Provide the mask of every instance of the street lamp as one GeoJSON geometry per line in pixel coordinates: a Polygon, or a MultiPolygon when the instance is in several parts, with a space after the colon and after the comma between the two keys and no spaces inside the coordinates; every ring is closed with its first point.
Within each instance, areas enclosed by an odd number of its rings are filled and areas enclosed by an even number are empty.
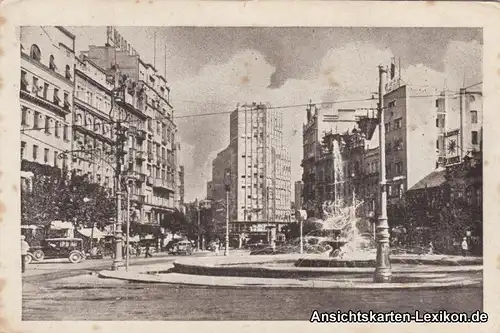
{"type": "Polygon", "coordinates": [[[227,168],[226,167],[224,174],[224,184],[226,192],[226,227],[225,244],[225,248],[224,255],[227,256],[229,255],[229,195],[230,187],[232,182],[231,177],[231,169],[227,168]]]}
{"type": "Polygon", "coordinates": [[[374,276],[374,282],[390,282],[392,276],[390,260],[389,253],[390,255],[389,240],[390,237],[387,216],[387,189],[386,176],[385,135],[384,108],[385,83],[387,72],[383,66],[379,66],[379,101],[378,105],[379,131],[379,138],[380,154],[379,158],[380,164],[380,185],[381,189],[380,202],[380,214],[377,222],[376,231],[377,248],[376,265],[374,276]]]}
{"type": "Polygon", "coordinates": [[[385,162],[386,162],[385,137],[384,106],[385,83],[387,71],[383,66],[379,66],[379,79],[378,100],[377,117],[368,115],[359,119],[358,124],[362,132],[370,139],[377,124],[379,127],[379,173],[380,181],[379,216],[376,222],[376,241],[377,245],[376,266],[374,274],[374,281],[384,283],[390,282],[392,277],[390,258],[389,237],[390,239],[389,228],[387,218],[387,188],[385,162]]]}

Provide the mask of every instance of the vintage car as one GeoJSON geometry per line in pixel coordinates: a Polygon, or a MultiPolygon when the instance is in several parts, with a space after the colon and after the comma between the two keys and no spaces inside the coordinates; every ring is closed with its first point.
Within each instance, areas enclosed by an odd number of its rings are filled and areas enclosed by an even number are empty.
{"type": "Polygon", "coordinates": [[[62,258],[67,258],[72,263],[78,263],[85,259],[86,255],[83,246],[83,240],[78,238],[51,238],[41,241],[42,245],[30,248],[26,260],[29,264],[32,260],[41,261],[45,259],[62,258]]]}
{"type": "Polygon", "coordinates": [[[170,251],[171,254],[178,255],[182,255],[180,254],[187,255],[191,255],[193,252],[193,247],[190,241],[186,240],[182,240],[175,243],[170,251]]]}

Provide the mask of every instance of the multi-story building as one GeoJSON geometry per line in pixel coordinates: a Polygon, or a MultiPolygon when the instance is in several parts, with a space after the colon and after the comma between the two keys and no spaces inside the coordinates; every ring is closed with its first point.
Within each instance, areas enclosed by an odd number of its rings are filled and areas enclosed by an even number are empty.
{"type": "Polygon", "coordinates": [[[303,189],[304,185],[302,181],[296,181],[294,184],[294,192],[295,200],[294,202],[295,210],[299,210],[302,209],[303,203],[303,189]]]}
{"type": "Polygon", "coordinates": [[[224,176],[224,170],[230,167],[232,178],[229,203],[231,227],[232,232],[239,234],[244,233],[251,236],[274,237],[276,231],[280,231],[282,226],[291,222],[291,169],[289,153],[283,138],[283,116],[281,112],[266,105],[254,103],[250,105],[239,106],[230,116],[230,145],[215,158],[213,165],[212,192],[214,201],[225,201],[224,176]]]}
{"type": "Polygon", "coordinates": [[[396,203],[407,189],[411,187],[435,169],[437,156],[436,140],[438,136],[438,129],[432,119],[436,119],[436,110],[435,103],[437,95],[437,90],[426,89],[403,85],[385,94],[384,99],[385,132],[386,148],[386,175],[388,186],[388,204],[396,203]]]}
{"type": "Polygon", "coordinates": [[[21,58],[20,102],[21,106],[21,157],[23,171],[29,171],[29,162],[61,168],[70,168],[70,159],[60,153],[71,150],[74,73],[74,66],[75,56],[74,51],[75,37],[65,29],[61,27],[24,26],[20,28],[21,58]]]}
{"type": "Polygon", "coordinates": [[[347,166],[345,156],[343,161],[340,151],[336,157],[337,152],[325,142],[326,137],[336,138],[350,133],[358,127],[357,122],[360,115],[364,115],[370,107],[373,102],[369,102],[364,108],[338,109],[327,109],[323,110],[313,105],[307,106],[307,121],[303,128],[303,147],[304,151],[303,158],[301,165],[303,168],[303,204],[308,212],[309,216],[321,217],[322,212],[320,208],[323,203],[327,201],[334,201],[336,196],[344,198],[344,192],[350,186],[344,186],[345,179],[340,180],[335,177],[341,172],[348,178],[352,178],[350,172],[346,171],[347,166]]]}
{"type": "Polygon", "coordinates": [[[442,93],[436,100],[436,107],[437,111],[436,126],[438,129],[438,138],[436,142],[436,146],[438,153],[438,163],[443,166],[456,164],[461,162],[465,156],[474,157],[480,150],[482,139],[482,93],[480,89],[470,89],[460,89],[459,94],[442,93]]]}
{"type": "Polygon", "coordinates": [[[111,98],[113,83],[102,69],[84,56],[76,57],[75,72],[75,89],[73,123],[72,157],[73,167],[77,174],[87,174],[90,182],[99,184],[113,190],[114,182],[114,173],[115,161],[113,151],[115,140],[114,125],[111,120],[109,114],[111,110],[111,98]]]}
{"type": "Polygon", "coordinates": [[[103,46],[90,46],[88,51],[84,53],[87,59],[101,68],[114,80],[113,88],[121,88],[114,115],[115,120],[122,120],[121,124],[127,129],[127,144],[125,160],[125,176],[134,181],[131,190],[131,200],[136,208],[137,214],[136,219],[144,223],[159,223],[166,213],[175,207],[176,175],[178,168],[176,164],[177,147],[175,141],[176,126],[173,121],[173,109],[169,100],[170,90],[166,81],[151,64],[145,63],[136,53],[107,44],[103,46]],[[120,108],[124,110],[123,114],[119,113],[120,108]]]}

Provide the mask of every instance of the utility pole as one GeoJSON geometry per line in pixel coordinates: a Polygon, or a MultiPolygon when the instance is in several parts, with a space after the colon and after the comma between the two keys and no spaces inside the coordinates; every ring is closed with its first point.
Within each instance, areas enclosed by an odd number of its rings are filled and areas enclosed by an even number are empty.
{"type": "Polygon", "coordinates": [[[197,235],[197,249],[200,250],[200,206],[198,201],[196,198],[197,219],[197,226],[198,230],[197,235]]]}
{"type": "Polygon", "coordinates": [[[130,208],[130,198],[132,186],[130,179],[127,183],[128,188],[127,195],[127,210],[126,231],[126,271],[128,271],[130,260],[130,208]]]}
{"type": "Polygon", "coordinates": [[[229,255],[229,195],[230,187],[232,182],[231,175],[231,169],[227,168],[225,170],[224,178],[224,182],[226,193],[226,225],[225,244],[225,248],[224,255],[227,256],[229,255]]]}
{"type": "Polygon", "coordinates": [[[385,139],[384,106],[385,82],[387,71],[380,64],[379,69],[379,101],[378,105],[379,125],[379,136],[380,154],[379,158],[380,164],[380,213],[376,229],[377,252],[376,261],[376,267],[374,275],[374,282],[390,282],[392,275],[389,254],[390,254],[389,241],[390,236],[387,218],[387,191],[386,172],[385,139]]]}
{"type": "MultiPolygon", "coordinates": [[[[112,122],[116,124],[115,158],[116,158],[115,176],[116,182],[116,205],[117,203],[115,234],[115,257],[111,269],[116,270],[120,269],[123,265],[123,260],[122,245],[123,241],[122,228],[122,187],[123,187],[121,174],[122,170],[123,159],[125,154],[124,150],[124,146],[126,139],[126,129],[122,125],[122,121],[127,121],[121,119],[121,112],[117,111],[117,120],[115,120],[112,113],[113,109],[117,103],[122,101],[122,92],[124,91],[124,87],[119,81],[119,87],[114,89],[111,94],[112,104],[111,110],[109,112],[109,116],[112,122]]],[[[118,78],[115,72],[115,83],[118,78]]]]}

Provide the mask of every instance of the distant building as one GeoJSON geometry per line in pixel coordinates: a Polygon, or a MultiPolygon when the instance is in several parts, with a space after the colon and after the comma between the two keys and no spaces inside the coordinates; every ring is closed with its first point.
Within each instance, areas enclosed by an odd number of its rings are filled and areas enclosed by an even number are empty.
{"type": "Polygon", "coordinates": [[[283,137],[283,116],[281,111],[270,108],[265,104],[255,104],[238,107],[230,116],[230,145],[214,159],[212,180],[213,200],[220,200],[225,201],[224,176],[224,170],[230,167],[232,180],[229,205],[230,209],[231,231],[237,235],[243,233],[252,236],[271,237],[269,230],[279,231],[283,225],[291,222],[291,173],[290,156],[283,137]]]}
{"type": "Polygon", "coordinates": [[[346,165],[335,165],[341,160],[338,155],[336,163],[333,149],[325,141],[325,136],[335,137],[348,134],[358,127],[357,123],[359,116],[366,114],[366,108],[370,109],[373,103],[370,100],[365,107],[344,109],[321,109],[314,105],[310,104],[306,109],[307,115],[307,121],[303,128],[303,157],[301,165],[303,169],[302,182],[303,180],[303,205],[308,212],[309,216],[321,217],[321,212],[319,208],[321,204],[327,201],[334,201],[336,196],[344,198],[347,193],[348,186],[342,183],[343,180],[335,179],[335,171],[336,169],[351,177],[350,173],[346,171],[346,165]]]}
{"type": "Polygon", "coordinates": [[[302,209],[303,203],[303,182],[301,181],[296,181],[294,184],[295,200],[294,202],[295,210],[299,210],[302,209]]]}
{"type": "Polygon", "coordinates": [[[384,95],[384,108],[386,151],[386,177],[388,185],[388,204],[396,203],[406,191],[436,168],[437,155],[436,140],[438,136],[438,129],[432,119],[436,119],[436,111],[435,102],[437,94],[437,90],[419,88],[405,85],[396,88],[384,95]]]}
{"type": "Polygon", "coordinates": [[[438,163],[442,166],[450,165],[460,163],[466,155],[472,157],[479,152],[482,142],[482,126],[483,120],[482,93],[479,88],[474,89],[471,88],[467,89],[460,89],[459,94],[442,94],[436,100],[437,115],[436,122],[436,126],[438,129],[438,137],[436,142],[436,146],[438,153],[438,163]]]}

